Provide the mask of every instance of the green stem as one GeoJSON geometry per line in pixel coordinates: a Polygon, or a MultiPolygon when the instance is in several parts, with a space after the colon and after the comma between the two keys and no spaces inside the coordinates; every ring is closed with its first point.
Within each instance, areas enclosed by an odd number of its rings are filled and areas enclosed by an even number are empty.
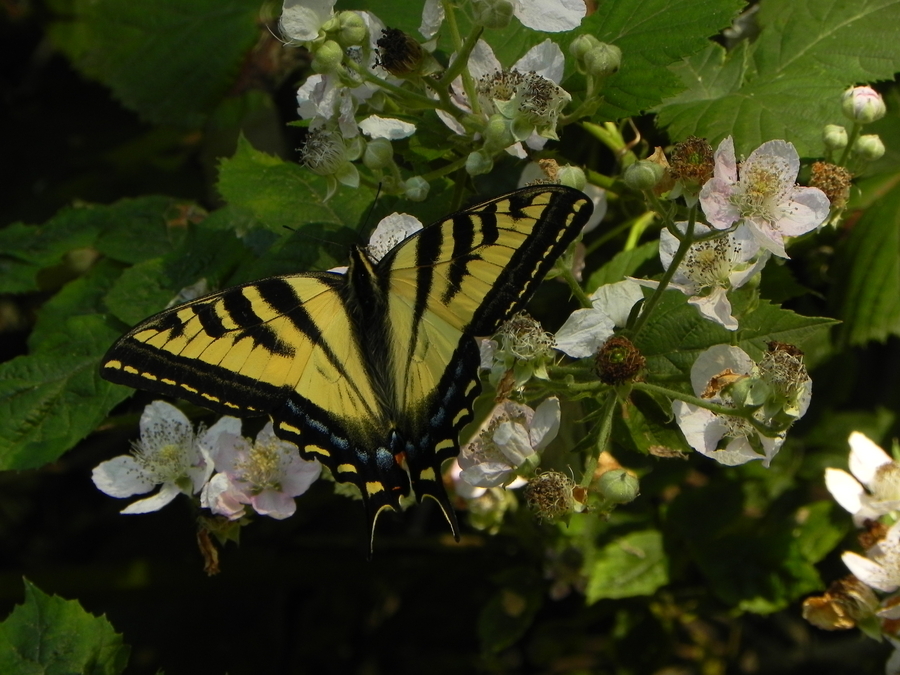
{"type": "Polygon", "coordinates": [[[576,278],[571,266],[564,261],[557,264],[557,269],[561,271],[561,275],[568,285],[572,294],[576,297],[583,308],[592,308],[592,303],[589,297],[584,291],[576,278]]]}
{"type": "Polygon", "coordinates": [[[440,168],[423,175],[421,177],[427,181],[430,182],[465,167],[467,159],[466,157],[462,157],[440,168]]]}
{"type": "Polygon", "coordinates": [[[693,235],[696,218],[696,205],[690,209],[687,227],[676,253],[653,294],[646,302],[633,328],[632,339],[636,338],[645,325],[652,311],[661,299],[662,295],[691,246],[693,242],[693,235]]]}
{"type": "Polygon", "coordinates": [[[453,81],[457,76],[461,76],[464,89],[469,100],[469,104],[474,114],[478,114],[480,110],[475,89],[474,81],[467,67],[470,55],[483,31],[483,26],[474,26],[464,42],[456,19],[453,3],[449,0],[442,0],[445,14],[445,22],[449,29],[452,41],[457,55],[436,85],[439,89],[448,90],[453,81]]]}
{"type": "Polygon", "coordinates": [[[580,483],[581,487],[588,488],[593,480],[594,475],[599,459],[600,455],[608,446],[611,435],[613,419],[613,415],[616,407],[617,397],[616,393],[611,391],[608,395],[602,406],[600,416],[600,424],[596,444],[596,452],[591,454],[586,458],[583,476],[580,483]]]}
{"type": "Polygon", "coordinates": [[[458,114],[459,110],[447,102],[439,101],[390,83],[372,74],[364,67],[350,59],[346,59],[345,63],[361,77],[366,81],[394,94],[406,106],[430,109],[440,109],[451,114],[458,114]]]}
{"type": "Polygon", "coordinates": [[[858,123],[854,122],[849,135],[847,144],[843,151],[839,160],[836,164],[846,167],[853,145],[861,134],[862,126],[858,123]]]}

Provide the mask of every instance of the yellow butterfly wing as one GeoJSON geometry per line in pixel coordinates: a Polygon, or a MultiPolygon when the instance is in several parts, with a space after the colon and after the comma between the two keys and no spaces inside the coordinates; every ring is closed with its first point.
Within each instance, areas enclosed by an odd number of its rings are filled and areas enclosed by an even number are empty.
{"type": "Polygon", "coordinates": [[[459,452],[458,433],[471,417],[471,405],[479,392],[477,335],[488,335],[525,304],[542,278],[589,218],[592,206],[581,192],[560,186],[536,186],[516,191],[457,213],[410,236],[375,264],[359,248],[352,251],[348,274],[317,273],[270,278],[240,286],[170,309],[145,321],[120,339],[105,356],[100,373],[109,380],[185,399],[227,415],[271,415],[277,436],[297,444],[305,457],[323,461],[339,481],[355,483],[362,493],[371,528],[383,508],[396,508],[412,486],[419,499],[429,495],[438,501],[457,535],[456,520],[440,479],[441,462],[459,452]]]}

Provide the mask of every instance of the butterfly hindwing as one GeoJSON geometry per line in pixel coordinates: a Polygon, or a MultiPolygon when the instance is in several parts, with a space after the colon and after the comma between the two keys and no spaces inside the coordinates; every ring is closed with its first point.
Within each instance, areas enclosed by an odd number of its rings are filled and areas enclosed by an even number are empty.
{"type": "Polygon", "coordinates": [[[504,320],[523,307],[556,259],[577,236],[593,208],[580,191],[559,186],[546,185],[525,188],[459,212],[408,237],[375,264],[359,249],[353,249],[348,274],[314,273],[270,278],[232,288],[160,313],[131,330],[108,351],[100,372],[111,381],[185,399],[223,414],[272,416],[277,436],[297,444],[305,458],[322,460],[338,481],[354,483],[361,491],[371,527],[384,508],[397,508],[412,487],[418,499],[428,496],[438,501],[457,535],[456,521],[441,480],[441,463],[459,452],[459,432],[472,417],[472,405],[479,392],[477,335],[491,335],[504,320]]]}

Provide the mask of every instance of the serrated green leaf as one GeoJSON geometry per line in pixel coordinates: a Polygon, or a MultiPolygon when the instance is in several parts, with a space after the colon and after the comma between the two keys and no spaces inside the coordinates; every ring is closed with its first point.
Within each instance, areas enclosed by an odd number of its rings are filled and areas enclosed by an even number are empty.
{"type": "Polygon", "coordinates": [[[373,197],[369,190],[342,188],[327,202],[323,201],[327,192],[325,179],[296,164],[287,162],[253,148],[246,139],[240,138],[235,155],[221,161],[218,188],[223,197],[231,204],[248,210],[261,225],[280,235],[287,229],[292,231],[311,223],[334,227],[355,226],[366,213],[373,197]]]}
{"type": "Polygon", "coordinates": [[[661,532],[654,530],[645,530],[627,534],[597,551],[585,569],[588,576],[586,595],[587,603],[593,603],[604,598],[614,599],[646,595],[650,595],[669,582],[668,569],[668,560],[664,551],[661,532]]]}
{"type": "Polygon", "coordinates": [[[165,197],[155,196],[132,200],[122,200],[107,208],[108,212],[104,214],[106,225],[104,231],[97,239],[95,246],[103,254],[119,261],[133,264],[164,255],[178,247],[185,238],[190,224],[204,220],[206,213],[194,204],[165,197]]]}
{"type": "Polygon", "coordinates": [[[839,0],[802,0],[795,2],[762,2],[758,18],[761,29],[760,37],[750,46],[744,44],[727,54],[721,46],[710,44],[706,50],[674,68],[688,90],[667,100],[658,109],[660,122],[675,140],[694,135],[708,138],[715,146],[724,136],[733,135],[737,154],[745,156],[764,141],[781,138],[793,142],[801,156],[815,156],[821,154],[821,128],[828,123],[841,123],[840,98],[842,91],[853,83],[889,79],[900,69],[900,43],[896,38],[896,26],[900,20],[900,3],[896,0],[864,0],[852,4],[839,0]]]}
{"type": "MultiPolygon", "coordinates": [[[[718,324],[702,318],[694,307],[687,304],[687,297],[673,290],[665,293],[635,343],[647,359],[648,380],[665,379],[680,374],[684,379],[689,376],[691,366],[701,352],[716,344],[734,344],[735,335],[718,324]]],[[[836,323],[833,319],[802,316],[764,300],[759,300],[754,309],[741,317],[736,344],[753,358],[758,358],[766,351],[768,342],[773,340],[801,346],[806,339],[836,323]]]]}
{"type": "Polygon", "coordinates": [[[115,675],[122,672],[128,663],[130,649],[104,616],[97,617],[87,612],[75,601],[45,594],[25,579],[25,602],[17,607],[0,625],[0,672],[19,675],[52,675],[56,674],[115,675]]]}
{"type": "Polygon", "coordinates": [[[52,25],[50,35],[84,74],[105,84],[123,104],[153,123],[195,128],[202,125],[207,115],[228,91],[237,77],[242,60],[264,30],[258,23],[259,0],[157,0],[151,4],[126,0],[76,0],[65,20],[52,25]]]}
{"type": "Polygon", "coordinates": [[[39,351],[0,364],[0,470],[34,468],[55,460],[97,427],[112,407],[133,393],[128,388],[106,382],[99,377],[98,360],[120,334],[119,329],[110,325],[106,317],[98,315],[70,317],[58,332],[44,338],[39,351]]]}
{"type": "Polygon", "coordinates": [[[838,314],[843,321],[842,336],[849,344],[859,345],[872,340],[883,341],[892,335],[900,335],[900,188],[895,184],[863,214],[851,231],[847,241],[838,249],[835,304],[839,309],[838,314]]]}
{"type": "Polygon", "coordinates": [[[623,55],[621,69],[608,79],[603,90],[604,102],[594,117],[598,120],[612,120],[636,115],[658,104],[664,98],[675,94],[685,87],[667,67],[705,48],[709,37],[728,26],[744,5],[741,0],[704,0],[699,2],[688,0],[606,0],[598,3],[597,11],[583,21],[580,28],[554,37],[566,52],[572,39],[583,32],[621,48],[623,55]]]}

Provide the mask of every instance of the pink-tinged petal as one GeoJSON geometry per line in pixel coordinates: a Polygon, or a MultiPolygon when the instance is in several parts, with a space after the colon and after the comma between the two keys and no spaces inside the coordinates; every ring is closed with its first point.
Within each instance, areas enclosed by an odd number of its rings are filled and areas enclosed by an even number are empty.
{"type": "Polygon", "coordinates": [[[784,215],[778,224],[778,229],[788,236],[799,236],[818,228],[828,217],[831,205],[829,200],[819,188],[801,187],[793,190],[791,197],[784,210],[784,215]]]}
{"type": "Polygon", "coordinates": [[[745,222],[749,230],[753,235],[756,242],[760,247],[779,257],[787,259],[790,258],[785,249],[783,237],[779,231],[772,228],[770,224],[764,222],[750,220],[745,222]]]}
{"type": "Polygon", "coordinates": [[[585,358],[593,355],[602,344],[612,336],[614,328],[613,320],[604,312],[598,309],[578,309],[571,314],[555,336],[555,347],[559,350],[574,358],[585,358]]]}
{"type": "Polygon", "coordinates": [[[850,434],[848,441],[851,448],[849,459],[849,467],[852,474],[866,486],[871,485],[878,470],[882,466],[892,462],[891,457],[881,448],[870,439],[860,432],[855,431],[850,434]]]}
{"type": "Polygon", "coordinates": [[[542,450],[557,436],[560,426],[561,413],[559,399],[555,397],[550,397],[542,402],[536,409],[530,425],[529,435],[531,444],[536,451],[542,450]]]}
{"type": "Polygon", "coordinates": [[[158,493],[150,497],[135,502],[130,505],[121,511],[122,514],[140,514],[158,511],[164,506],[170,503],[182,491],[173,483],[165,483],[158,493]]]}
{"type": "Polygon", "coordinates": [[[625,326],[635,304],[645,298],[640,284],[631,279],[625,280],[601,286],[591,294],[590,299],[593,307],[602,311],[611,318],[615,326],[621,327],[625,326]]]}
{"type": "Polygon", "coordinates": [[[688,298],[688,303],[695,306],[704,317],[721,325],[728,330],[734,331],[738,329],[739,325],[738,321],[731,315],[731,306],[725,289],[721,287],[715,287],[709,295],[704,297],[696,296],[688,298]]]}
{"type": "Polygon", "coordinates": [[[742,168],[742,172],[749,173],[757,162],[770,167],[774,162],[783,167],[784,186],[793,186],[800,169],[799,155],[792,144],[783,140],[773,140],[764,143],[753,151],[747,159],[742,168]]]}
{"type": "Polygon", "coordinates": [[[523,73],[533,72],[558,84],[561,80],[564,73],[565,57],[559,46],[548,38],[543,42],[533,47],[513,65],[513,69],[523,73]]]}
{"type": "Polygon", "coordinates": [[[283,493],[267,490],[251,498],[250,504],[258,514],[268,516],[280,520],[285,519],[293,515],[296,511],[296,503],[293,498],[288,496],[283,493]]]}
{"type": "Polygon", "coordinates": [[[842,560],[851,573],[868,586],[886,592],[897,591],[899,579],[881,565],[869,559],[852,552],[845,552],[842,556],[842,560]]]}
{"type": "Polygon", "coordinates": [[[718,179],[731,183],[737,182],[738,178],[737,165],[734,147],[733,138],[730,135],[721,141],[714,154],[714,179],[718,179]]]}
{"type": "Polygon", "coordinates": [[[445,17],[444,7],[440,0],[426,0],[423,10],[422,19],[419,31],[426,39],[430,39],[436,34],[442,23],[445,17]]]}
{"type": "Polygon", "coordinates": [[[92,470],[92,479],[96,487],[107,495],[118,498],[124,498],[139,494],[145,494],[154,488],[156,483],[149,477],[131,455],[123,455],[103,462],[92,470]]]}
{"type": "Polygon", "coordinates": [[[504,484],[510,475],[513,469],[509,464],[498,462],[483,462],[465,469],[460,474],[461,480],[471,486],[483,488],[498,487],[504,484]]]}
{"type": "Polygon", "coordinates": [[[281,482],[281,488],[283,493],[292,497],[298,496],[306,492],[309,488],[321,475],[322,467],[320,463],[316,461],[307,461],[302,459],[295,450],[296,456],[291,456],[290,463],[286,469],[284,477],[281,482]]]}
{"type": "Polygon", "coordinates": [[[586,6],[583,0],[513,0],[514,14],[525,27],[544,32],[561,32],[571,30],[579,26],[586,13],[586,6]]]}
{"type": "Polygon", "coordinates": [[[469,70],[473,78],[477,80],[497,72],[503,70],[503,66],[497,58],[489,44],[483,40],[479,39],[472,51],[469,58],[468,65],[469,70]]]}
{"type": "Polygon", "coordinates": [[[741,215],[738,209],[731,200],[731,196],[734,192],[732,184],[717,178],[711,178],[701,190],[699,197],[702,210],[710,224],[716,229],[727,229],[740,219],[741,215]]]}
{"type": "Polygon", "coordinates": [[[303,41],[313,40],[317,37],[320,27],[333,15],[334,0],[285,0],[279,24],[283,35],[290,40],[303,41]]]}
{"type": "Polygon", "coordinates": [[[858,481],[845,471],[828,467],[825,473],[825,485],[837,503],[850,513],[855,514],[860,510],[865,491],[858,481]]]}
{"type": "Polygon", "coordinates": [[[234,486],[225,474],[218,473],[204,486],[201,496],[201,506],[208,508],[215,514],[224,516],[230,520],[236,520],[245,514],[245,508],[243,503],[249,500],[236,486],[234,486]]]}
{"type": "Polygon", "coordinates": [[[594,208],[588,221],[583,228],[583,232],[586,233],[593,231],[603,221],[608,209],[608,204],[607,191],[591,183],[584,185],[583,191],[592,201],[594,208]]]}
{"type": "Polygon", "coordinates": [[[161,430],[168,436],[183,438],[189,438],[193,433],[190,422],[183,412],[176,407],[163,401],[154,401],[143,409],[139,424],[141,438],[157,433],[161,430]]]}

